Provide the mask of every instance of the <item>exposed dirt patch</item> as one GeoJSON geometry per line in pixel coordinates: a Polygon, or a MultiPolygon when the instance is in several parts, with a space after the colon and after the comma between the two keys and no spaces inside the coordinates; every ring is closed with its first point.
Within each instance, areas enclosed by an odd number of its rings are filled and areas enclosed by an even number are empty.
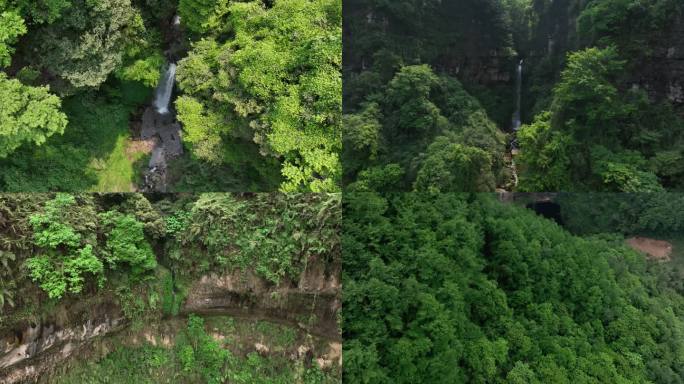
{"type": "Polygon", "coordinates": [[[156,139],[152,138],[153,139],[141,140],[127,140],[125,148],[125,154],[129,160],[133,161],[136,154],[140,153],[149,154],[151,153],[155,145],[156,139]]]}
{"type": "Polygon", "coordinates": [[[636,250],[646,254],[649,259],[660,261],[669,261],[671,258],[672,248],[673,250],[672,244],[666,241],[643,237],[636,236],[626,240],[626,243],[631,247],[636,250]]]}

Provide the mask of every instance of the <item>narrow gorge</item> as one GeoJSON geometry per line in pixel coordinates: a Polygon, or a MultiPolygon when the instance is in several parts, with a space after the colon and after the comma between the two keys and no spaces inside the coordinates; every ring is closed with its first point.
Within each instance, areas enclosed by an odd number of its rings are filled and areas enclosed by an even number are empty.
{"type": "Polygon", "coordinates": [[[156,89],[152,103],[145,111],[142,116],[142,125],[140,139],[151,143],[151,153],[148,166],[142,177],[142,184],[139,189],[144,192],[164,192],[168,191],[167,170],[169,161],[183,155],[182,130],[181,124],[177,121],[172,102],[175,86],[178,55],[183,50],[182,45],[183,34],[180,16],[174,15],[171,21],[167,39],[169,47],[165,52],[167,61],[156,89]]]}

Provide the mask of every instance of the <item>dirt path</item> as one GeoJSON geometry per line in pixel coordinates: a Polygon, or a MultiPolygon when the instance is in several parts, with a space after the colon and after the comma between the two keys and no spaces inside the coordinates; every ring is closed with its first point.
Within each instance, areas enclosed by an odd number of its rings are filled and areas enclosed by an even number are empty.
{"type": "Polygon", "coordinates": [[[651,238],[635,236],[626,240],[626,242],[629,246],[638,251],[646,254],[649,259],[660,261],[669,261],[671,258],[672,248],[672,244],[666,241],[651,238]]]}

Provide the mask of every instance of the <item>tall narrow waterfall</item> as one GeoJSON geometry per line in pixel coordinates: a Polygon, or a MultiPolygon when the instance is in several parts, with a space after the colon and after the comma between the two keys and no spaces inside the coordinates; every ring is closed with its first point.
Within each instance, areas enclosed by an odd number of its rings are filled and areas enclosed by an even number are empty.
{"type": "Polygon", "coordinates": [[[523,60],[521,59],[519,63],[517,68],[516,87],[516,108],[513,117],[513,130],[518,131],[521,126],[521,94],[522,78],[523,60]]]}
{"type": "Polygon", "coordinates": [[[154,105],[156,109],[159,114],[165,114],[169,112],[168,106],[170,102],[175,80],[176,64],[171,63],[165,73],[163,77],[160,81],[158,86],[156,90],[154,105]]]}

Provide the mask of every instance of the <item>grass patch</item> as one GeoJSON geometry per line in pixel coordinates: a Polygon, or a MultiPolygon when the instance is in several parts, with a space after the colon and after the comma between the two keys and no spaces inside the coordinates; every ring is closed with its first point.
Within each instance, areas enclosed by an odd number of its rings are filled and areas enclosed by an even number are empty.
{"type": "Polygon", "coordinates": [[[75,367],[63,376],[55,378],[54,382],[64,384],[99,383],[115,384],[146,383],[175,383],[176,370],[172,352],[162,347],[147,344],[140,347],[120,347],[99,361],[84,362],[75,367]]]}
{"type": "Polygon", "coordinates": [[[52,191],[131,191],[137,179],[144,153],[129,150],[129,118],[132,112],[149,100],[152,90],[131,85],[114,82],[103,87],[101,93],[87,92],[63,99],[63,111],[67,114],[69,122],[64,134],[50,137],[46,143],[40,146],[28,145],[23,146],[11,156],[6,159],[0,159],[0,189],[7,191],[41,192],[52,191]]]}
{"type": "Polygon", "coordinates": [[[137,166],[148,155],[148,151],[138,147],[133,146],[130,138],[128,132],[120,134],[116,141],[114,148],[105,161],[101,159],[93,159],[90,165],[94,170],[97,175],[98,183],[91,191],[94,192],[133,192],[136,188],[136,184],[141,173],[137,166]]]}

